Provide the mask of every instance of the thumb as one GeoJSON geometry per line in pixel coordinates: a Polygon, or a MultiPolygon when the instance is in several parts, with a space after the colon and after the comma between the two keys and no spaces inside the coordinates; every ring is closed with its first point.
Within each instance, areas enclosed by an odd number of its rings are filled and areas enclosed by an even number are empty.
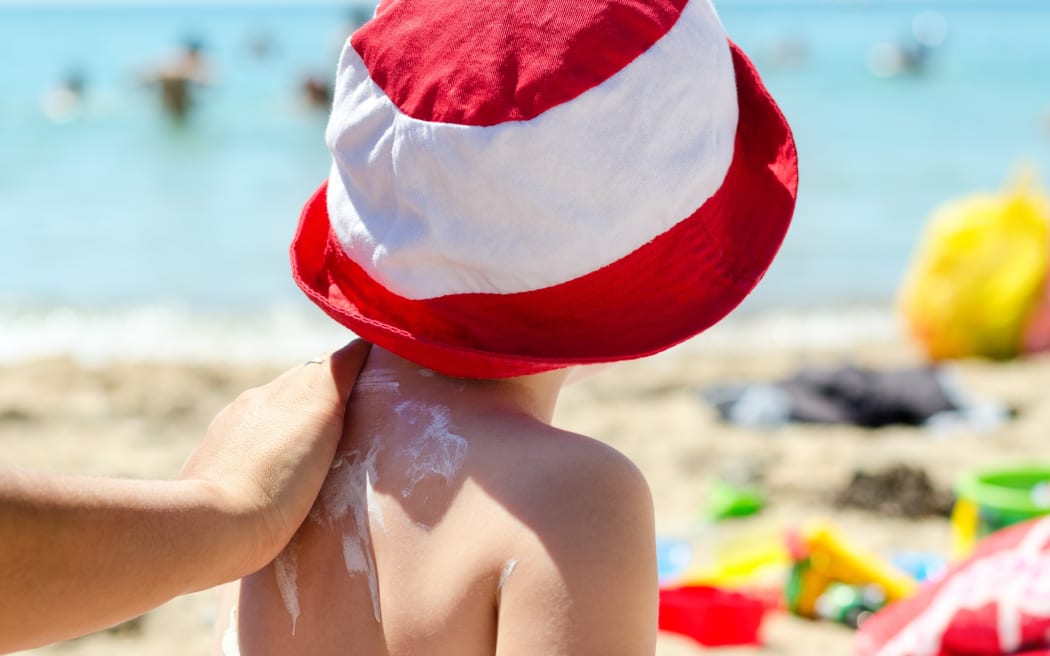
{"type": "Polygon", "coordinates": [[[302,375],[309,377],[306,385],[320,397],[329,401],[340,409],[344,408],[370,351],[371,344],[360,339],[356,339],[315,365],[312,360],[302,367],[302,375]]]}

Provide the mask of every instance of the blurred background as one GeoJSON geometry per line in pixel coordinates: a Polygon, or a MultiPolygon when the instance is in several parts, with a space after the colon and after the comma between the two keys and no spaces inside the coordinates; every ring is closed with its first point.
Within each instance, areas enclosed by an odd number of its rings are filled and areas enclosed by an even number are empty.
{"type": "MultiPolygon", "coordinates": [[[[67,1],[0,1],[0,360],[69,349],[90,358],[116,346],[111,334],[120,334],[122,351],[192,356],[215,350],[250,357],[284,348],[287,332],[328,331],[328,321],[302,301],[289,278],[285,252],[303,202],[326,176],[328,160],[323,140],[328,88],[342,42],[373,10],[369,4],[296,4],[67,1]]],[[[875,1],[809,2],[724,0],[716,4],[729,33],[751,55],[795,129],[801,164],[801,183],[796,220],[777,263],[741,313],[829,310],[851,330],[849,308],[888,308],[926,216],[940,200],[976,190],[994,190],[1021,159],[1050,171],[1050,4],[1036,1],[955,2],[875,1]]],[[[863,312],[851,328],[871,330],[872,313],[863,312]]]]}
{"type": "MultiPolygon", "coordinates": [[[[727,321],[670,354],[614,367],[565,390],[556,424],[611,443],[638,463],[653,487],[664,584],[703,582],[728,591],[743,583],[762,594],[731,599],[736,620],[787,607],[820,623],[772,613],[760,640],[756,623],[742,627],[733,640],[764,643],[732,654],[854,654],[852,629],[894,594],[905,598],[983,535],[1050,510],[1050,465],[1042,464],[1050,415],[1050,358],[1034,354],[1050,345],[1050,296],[1047,285],[1049,203],[1038,189],[1050,171],[1050,4],[1044,0],[719,0],[715,4],[730,36],[749,53],[794,129],[800,160],[800,189],[794,222],[780,255],[755,293],[727,321]],[[1029,189],[952,205],[947,223],[917,268],[910,264],[931,215],[943,202],[1010,187],[1028,175],[1029,189]],[[813,585],[805,549],[846,565],[813,585]],[[987,503],[987,481],[1000,481],[1019,499],[1010,509],[987,503]],[[909,267],[913,283],[906,298],[911,328],[926,341],[908,339],[897,305],[909,267]],[[947,515],[959,499],[971,513],[951,526],[947,515]],[[937,367],[930,361],[991,355],[937,367]],[[789,551],[781,537],[786,529],[796,535],[789,551]],[[808,522],[830,516],[838,528],[808,522]]],[[[290,279],[287,251],[303,203],[327,176],[329,161],[323,138],[337,56],[348,34],[372,15],[373,4],[337,2],[0,0],[0,464],[119,476],[173,477],[214,413],[242,390],[345,340],[347,333],[305,300],[290,279]]],[[[177,601],[106,634],[33,653],[87,656],[208,653],[214,602],[204,593],[177,601]]],[[[691,638],[663,632],[658,656],[691,656],[704,650],[691,638]]],[[[691,629],[734,626],[700,616],[691,629]]],[[[693,611],[722,599],[682,599],[693,611]]]]}

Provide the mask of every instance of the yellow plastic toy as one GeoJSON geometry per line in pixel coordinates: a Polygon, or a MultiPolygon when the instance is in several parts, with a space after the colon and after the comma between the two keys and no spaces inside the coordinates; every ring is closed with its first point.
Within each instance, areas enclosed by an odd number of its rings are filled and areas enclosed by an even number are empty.
{"type": "Polygon", "coordinates": [[[963,498],[957,500],[953,507],[951,515],[951,555],[953,560],[960,561],[972,553],[978,540],[980,521],[980,510],[976,502],[963,498]]]}
{"type": "Polygon", "coordinates": [[[917,582],[878,556],[851,543],[829,523],[817,520],[808,524],[800,531],[792,536],[792,548],[796,561],[786,593],[789,608],[796,614],[812,618],[817,618],[816,601],[833,582],[856,586],[876,585],[881,589],[888,603],[914,594],[918,588],[917,582]]]}
{"type": "Polygon", "coordinates": [[[1050,463],[1029,462],[1018,466],[993,468],[967,472],[960,476],[955,485],[956,501],[952,514],[952,557],[959,561],[970,554],[979,540],[988,535],[1009,526],[1034,518],[1050,514],[1050,463]]]}
{"type": "Polygon", "coordinates": [[[729,589],[737,589],[775,584],[778,588],[783,581],[791,562],[790,555],[781,540],[775,538],[737,546],[732,549],[719,554],[713,563],[693,566],[686,571],[683,582],[687,585],[703,585],[729,589]]]}
{"type": "Polygon", "coordinates": [[[932,215],[917,253],[901,289],[900,306],[910,329],[931,359],[938,360],[974,356],[1005,359],[1014,357],[1023,351],[1026,329],[1042,301],[1050,264],[1050,199],[1036,189],[1028,172],[1012,188],[995,194],[976,194],[943,204],[932,215]]]}

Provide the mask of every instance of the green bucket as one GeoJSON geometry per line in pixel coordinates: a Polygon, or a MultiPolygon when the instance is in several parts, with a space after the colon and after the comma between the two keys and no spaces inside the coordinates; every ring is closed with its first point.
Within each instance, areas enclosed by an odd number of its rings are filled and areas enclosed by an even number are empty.
{"type": "Polygon", "coordinates": [[[958,479],[955,488],[957,500],[952,519],[955,536],[956,555],[970,550],[975,542],[985,536],[1006,527],[1035,517],[1050,514],[1050,464],[1031,464],[1025,466],[972,472],[965,474],[958,479]]]}

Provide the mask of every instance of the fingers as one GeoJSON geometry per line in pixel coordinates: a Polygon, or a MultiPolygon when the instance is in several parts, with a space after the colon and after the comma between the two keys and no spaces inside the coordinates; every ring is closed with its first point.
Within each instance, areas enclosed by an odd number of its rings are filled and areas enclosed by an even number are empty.
{"type": "Polygon", "coordinates": [[[303,366],[301,375],[309,376],[308,386],[319,394],[324,396],[341,407],[345,405],[357,380],[358,375],[366,360],[371,347],[369,343],[359,339],[355,339],[344,347],[333,353],[321,364],[314,360],[310,360],[303,366]]]}
{"type": "Polygon", "coordinates": [[[367,358],[371,345],[363,340],[356,339],[332,354],[311,359],[286,371],[272,381],[254,390],[249,390],[241,396],[250,396],[254,393],[260,393],[270,407],[294,407],[302,411],[325,415],[335,412],[341,415],[356,382],[357,377],[367,358]]]}

